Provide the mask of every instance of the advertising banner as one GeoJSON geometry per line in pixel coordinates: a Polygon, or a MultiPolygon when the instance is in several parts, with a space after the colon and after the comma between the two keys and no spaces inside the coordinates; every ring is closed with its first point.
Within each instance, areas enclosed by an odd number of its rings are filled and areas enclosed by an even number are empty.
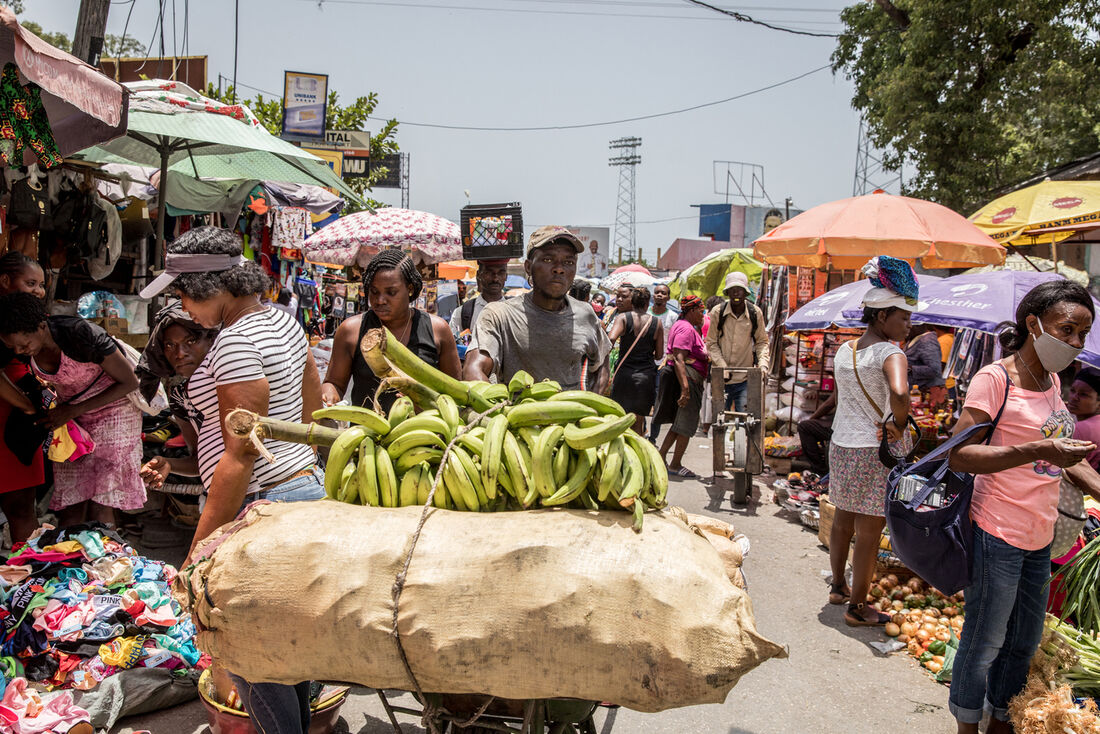
{"type": "Polygon", "coordinates": [[[328,75],[285,71],[284,75],[283,122],[282,127],[284,136],[304,138],[313,138],[323,142],[326,134],[325,125],[327,110],[328,75]]]}
{"type": "Polygon", "coordinates": [[[568,226],[566,227],[577,236],[585,246],[585,251],[578,255],[577,269],[576,273],[577,277],[594,278],[602,278],[610,273],[608,268],[610,243],[610,229],[605,227],[568,226]]]}

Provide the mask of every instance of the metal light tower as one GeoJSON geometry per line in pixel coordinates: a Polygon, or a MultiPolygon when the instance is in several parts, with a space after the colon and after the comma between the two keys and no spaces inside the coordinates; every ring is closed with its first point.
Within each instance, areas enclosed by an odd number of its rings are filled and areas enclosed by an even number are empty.
{"type": "Polygon", "coordinates": [[[636,167],[641,161],[639,150],[642,140],[638,137],[625,137],[609,141],[609,147],[613,152],[608,164],[620,170],[613,252],[622,252],[628,259],[633,260],[635,256],[636,241],[635,171],[636,167]]]}
{"type": "Polygon", "coordinates": [[[865,122],[861,117],[859,125],[859,136],[857,148],[853,196],[858,196],[871,193],[877,189],[881,189],[889,193],[901,194],[902,185],[902,169],[895,173],[884,169],[881,154],[875,150],[871,141],[867,134],[867,127],[865,122]]]}

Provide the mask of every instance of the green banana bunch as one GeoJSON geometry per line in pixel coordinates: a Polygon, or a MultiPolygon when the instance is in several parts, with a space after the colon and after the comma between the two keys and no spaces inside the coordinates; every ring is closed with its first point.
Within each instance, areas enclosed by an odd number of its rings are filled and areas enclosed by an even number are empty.
{"type": "MultiPolygon", "coordinates": [[[[565,506],[596,511],[630,511],[635,529],[640,529],[646,511],[666,505],[668,478],[662,455],[648,440],[631,430],[636,418],[608,397],[577,390],[561,391],[559,384],[518,371],[506,385],[472,382],[425,384],[413,400],[399,396],[386,416],[365,408],[334,406],[317,411],[313,417],[351,423],[331,446],[325,476],[326,496],[343,502],[383,507],[424,506],[430,502],[437,509],[484,512],[565,506]]],[[[431,369],[421,364],[413,373],[431,376],[431,369]]]]}

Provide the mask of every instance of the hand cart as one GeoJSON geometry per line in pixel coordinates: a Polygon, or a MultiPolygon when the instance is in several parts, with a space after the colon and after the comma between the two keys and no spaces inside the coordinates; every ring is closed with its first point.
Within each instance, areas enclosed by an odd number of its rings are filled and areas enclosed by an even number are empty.
{"type": "MultiPolygon", "coordinates": [[[[420,709],[394,705],[387,698],[384,691],[377,691],[379,697],[396,734],[403,734],[395,714],[410,715],[422,720],[430,734],[597,734],[594,715],[599,703],[575,699],[557,699],[510,700],[480,695],[441,694],[426,693],[420,709]]],[[[616,709],[612,709],[603,727],[603,732],[609,731],[616,709]]]]}
{"type": "Polygon", "coordinates": [[[710,384],[714,419],[712,426],[713,470],[714,485],[724,492],[733,491],[733,503],[746,504],[751,494],[753,476],[764,472],[763,440],[764,378],[762,370],[758,367],[744,368],[736,371],[747,373],[746,412],[725,411],[725,383],[732,370],[719,367],[712,367],[710,384]]]}

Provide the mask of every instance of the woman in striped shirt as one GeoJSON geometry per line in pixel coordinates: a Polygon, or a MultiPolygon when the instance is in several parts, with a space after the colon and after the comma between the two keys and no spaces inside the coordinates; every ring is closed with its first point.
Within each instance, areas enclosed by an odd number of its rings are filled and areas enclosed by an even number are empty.
{"type": "MultiPolygon", "coordinates": [[[[260,266],[242,257],[242,244],[231,231],[213,227],[200,227],[184,234],[169,246],[165,272],[140,294],[148,299],[170,286],[179,294],[184,309],[200,327],[221,329],[209,351],[189,380],[187,393],[196,430],[199,471],[207,496],[195,534],[195,543],[235,517],[245,504],[260,499],[291,501],[321,499],[325,494],[312,447],[274,440],[264,444],[277,458],[275,465],[258,456],[251,444],[230,434],[224,427],[225,416],[237,407],[275,418],[304,423],[312,422],[312,411],[321,407],[319,377],[304,331],[288,313],[260,304],[270,280],[260,266]]],[[[309,723],[308,682],[295,685],[252,684],[230,673],[245,707],[261,731],[306,732],[309,723]]]]}

